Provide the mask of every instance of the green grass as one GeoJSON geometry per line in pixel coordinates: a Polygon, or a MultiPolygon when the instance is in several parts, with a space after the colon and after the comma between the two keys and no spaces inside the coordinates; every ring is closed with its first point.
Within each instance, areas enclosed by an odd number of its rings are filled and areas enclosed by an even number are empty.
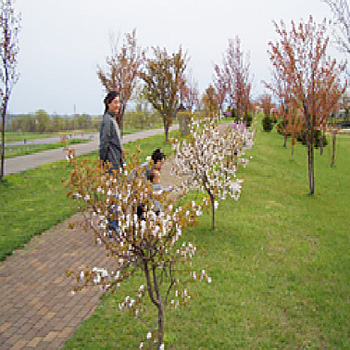
{"type": "MultiPolygon", "coordinates": [[[[165,344],[166,349],[338,349],[350,349],[350,326],[348,319],[350,312],[350,268],[349,209],[350,137],[339,138],[336,167],[330,168],[328,147],[322,157],[316,152],[316,192],[313,197],[308,194],[306,151],[305,146],[297,145],[292,163],[289,148],[282,148],[283,138],[274,132],[268,133],[259,132],[252,153],[253,158],[247,168],[242,170],[244,186],[241,198],[238,202],[230,199],[221,204],[217,213],[217,231],[211,231],[209,214],[203,217],[199,226],[187,232],[187,240],[195,238],[197,246],[205,248],[206,254],[195,258],[196,265],[207,270],[213,281],[210,285],[197,283],[191,288],[198,296],[185,308],[167,312],[165,344]]],[[[66,344],[65,349],[136,349],[148,330],[138,321],[119,311],[117,306],[122,297],[117,295],[106,298],[99,306],[96,312],[79,327],[75,334],[66,344]]],[[[128,281],[122,291],[133,294],[141,281],[128,281]]]]}
{"type": "Polygon", "coordinates": [[[99,132],[96,130],[77,130],[79,131],[51,132],[46,133],[32,132],[5,132],[5,145],[8,143],[24,141],[25,140],[32,140],[46,138],[50,138],[59,137],[65,135],[77,135],[94,133],[99,132]]]}
{"type": "MultiPolygon", "coordinates": [[[[45,230],[66,219],[76,212],[71,206],[73,202],[66,198],[66,192],[61,181],[62,176],[67,178],[72,168],[67,162],[61,161],[23,172],[6,176],[4,181],[0,183],[0,261],[5,259],[14,250],[21,247],[30,240],[33,236],[41,234],[45,230]]],[[[164,135],[159,135],[127,144],[123,147],[132,151],[139,144],[144,154],[144,158],[152,153],[155,148],[162,147],[165,153],[169,154],[171,150],[171,146],[164,143],[164,135]]],[[[97,151],[87,155],[79,158],[97,158],[97,151]]]]}
{"type": "MultiPolygon", "coordinates": [[[[10,158],[18,156],[26,155],[39,152],[41,151],[59,148],[63,146],[61,142],[57,143],[49,144],[37,144],[15,145],[6,147],[5,154],[5,158],[10,158]]],[[[76,139],[70,140],[71,139],[67,140],[67,145],[71,145],[76,144],[85,143],[89,141],[88,139],[76,139]]]]}
{"type": "Polygon", "coordinates": [[[23,141],[24,139],[29,140],[45,138],[59,137],[61,135],[58,133],[44,133],[24,132],[5,132],[5,143],[16,142],[23,141]]]}

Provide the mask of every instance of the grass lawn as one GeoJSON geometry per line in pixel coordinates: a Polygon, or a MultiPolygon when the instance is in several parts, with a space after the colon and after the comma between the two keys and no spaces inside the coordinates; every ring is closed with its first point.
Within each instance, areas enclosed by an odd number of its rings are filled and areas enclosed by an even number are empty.
{"type": "MultiPolygon", "coordinates": [[[[34,235],[38,235],[45,230],[66,219],[76,212],[71,208],[72,200],[65,197],[67,192],[60,179],[63,177],[67,178],[72,168],[67,162],[61,161],[23,172],[6,176],[4,181],[0,183],[0,261],[5,259],[14,250],[21,247],[31,239],[34,235]]],[[[127,144],[123,147],[132,151],[139,144],[144,153],[145,157],[151,154],[155,148],[162,147],[165,153],[169,154],[171,150],[171,146],[164,143],[164,135],[163,134],[127,144]]],[[[94,152],[88,156],[83,156],[79,158],[97,157],[97,152],[94,152]]]]}
{"type": "MultiPolygon", "coordinates": [[[[316,150],[316,192],[314,196],[308,195],[306,148],[300,145],[296,147],[293,163],[290,156],[290,148],[282,148],[283,138],[276,134],[259,132],[252,153],[253,158],[247,168],[241,171],[245,181],[241,199],[237,202],[230,199],[221,204],[217,212],[217,231],[211,231],[210,215],[203,216],[199,226],[187,232],[187,240],[195,237],[196,245],[205,249],[206,254],[197,256],[194,260],[199,269],[205,269],[212,278],[212,284],[195,284],[190,288],[197,296],[186,308],[166,311],[165,349],[233,349],[237,348],[254,349],[350,349],[350,324],[348,320],[350,312],[350,269],[349,210],[350,137],[339,138],[336,165],[333,169],[329,165],[329,147],[326,148],[323,157],[316,150]]],[[[103,300],[95,313],[80,326],[73,337],[66,344],[65,349],[137,349],[140,341],[145,339],[147,329],[138,321],[117,309],[122,296],[116,294],[103,300]]],[[[134,295],[141,281],[133,280],[126,283],[122,290],[127,295],[134,295]]]]}
{"type": "Polygon", "coordinates": [[[5,143],[16,142],[23,141],[24,139],[29,140],[45,138],[59,137],[61,135],[58,133],[44,133],[24,132],[5,132],[5,143]]]}

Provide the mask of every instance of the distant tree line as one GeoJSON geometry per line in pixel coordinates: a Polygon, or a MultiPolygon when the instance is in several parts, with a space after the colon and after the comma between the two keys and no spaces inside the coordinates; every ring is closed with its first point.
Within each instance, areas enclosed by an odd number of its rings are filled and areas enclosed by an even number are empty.
{"type": "Polygon", "coordinates": [[[73,130],[77,130],[98,129],[100,124],[100,116],[92,116],[88,114],[77,114],[73,116],[66,116],[54,115],[50,116],[45,110],[41,109],[32,114],[25,114],[12,117],[7,125],[6,130],[16,132],[36,132],[40,133],[66,131],[73,130]]]}
{"type": "MultiPolygon", "coordinates": [[[[13,132],[36,132],[41,133],[67,131],[80,130],[94,130],[98,131],[100,127],[101,116],[92,116],[88,114],[78,114],[71,116],[49,115],[45,110],[41,109],[33,114],[24,114],[13,116],[7,120],[6,131],[13,132]]],[[[126,112],[124,118],[124,129],[143,129],[162,125],[162,117],[152,109],[146,108],[141,104],[137,104],[135,111],[126,112]]]]}

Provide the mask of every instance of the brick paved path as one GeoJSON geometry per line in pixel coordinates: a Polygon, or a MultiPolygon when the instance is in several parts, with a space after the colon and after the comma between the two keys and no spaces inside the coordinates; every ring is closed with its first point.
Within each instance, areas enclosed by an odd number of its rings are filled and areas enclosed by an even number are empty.
{"type": "MultiPolygon", "coordinates": [[[[65,270],[71,268],[80,270],[86,266],[108,267],[108,261],[103,246],[96,246],[93,241],[93,235],[83,232],[79,229],[67,229],[68,221],[55,227],[32,239],[24,249],[15,251],[13,255],[0,264],[0,349],[59,349],[74,332],[80,323],[93,312],[98,303],[99,291],[89,289],[72,295],[71,291],[74,284],[74,280],[65,276],[65,270]]],[[[78,214],[70,220],[79,219],[78,214]]]]}
{"type": "MultiPolygon", "coordinates": [[[[65,276],[65,269],[72,269],[80,270],[87,266],[109,267],[104,247],[93,244],[93,234],[83,232],[79,229],[68,230],[68,223],[80,219],[79,213],[70,219],[35,237],[21,250],[16,251],[4,261],[0,263],[0,349],[58,349],[63,347],[67,339],[71,337],[81,322],[92,314],[99,301],[99,291],[88,289],[72,295],[71,291],[74,284],[74,280],[65,276]]],[[[179,180],[170,175],[172,157],[169,157],[162,168],[162,185],[167,186],[174,184],[179,184],[179,180]]]]}
{"type": "MultiPolygon", "coordinates": [[[[58,349],[63,347],[67,339],[71,337],[81,322],[92,314],[98,304],[100,292],[89,288],[74,295],[71,293],[74,283],[73,279],[65,277],[65,269],[71,269],[80,270],[87,266],[110,267],[105,250],[102,246],[95,246],[92,233],[86,233],[79,229],[68,229],[68,222],[82,219],[77,213],[74,217],[33,238],[24,248],[16,251],[4,261],[0,263],[0,350],[15,349],[58,349]]],[[[170,170],[172,157],[168,158],[162,169],[162,185],[167,186],[173,184],[178,184],[179,179],[170,176],[170,170]]],[[[142,135],[133,135],[135,139],[142,135]]],[[[132,141],[131,136],[128,141],[132,141]]]]}

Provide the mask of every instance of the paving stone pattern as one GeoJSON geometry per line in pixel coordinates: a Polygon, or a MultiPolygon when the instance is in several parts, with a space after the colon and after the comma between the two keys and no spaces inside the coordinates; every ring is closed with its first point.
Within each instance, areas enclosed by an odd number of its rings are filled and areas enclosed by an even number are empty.
{"type": "MultiPolygon", "coordinates": [[[[106,252],[103,246],[95,245],[92,233],[87,233],[78,228],[72,229],[68,228],[70,222],[82,220],[81,214],[77,214],[70,219],[35,237],[22,249],[17,250],[4,261],[0,263],[0,350],[14,349],[59,349],[63,347],[67,339],[71,337],[81,322],[92,314],[98,304],[101,293],[98,289],[87,289],[72,295],[74,279],[66,277],[66,269],[82,270],[87,266],[92,266],[111,268],[111,260],[106,257],[106,252]]],[[[179,184],[179,180],[170,175],[172,157],[168,158],[163,167],[161,176],[163,186],[174,184],[179,184]]],[[[127,141],[143,137],[140,135],[135,135],[127,141]]]]}
{"type": "MultiPolygon", "coordinates": [[[[71,336],[82,321],[91,315],[98,303],[101,293],[98,289],[92,290],[91,288],[72,294],[74,279],[66,277],[65,270],[70,269],[80,270],[87,266],[109,267],[110,263],[102,246],[95,245],[92,233],[86,233],[79,229],[69,229],[67,221],[34,238],[21,250],[16,251],[4,261],[0,263],[0,349],[57,349],[62,348],[67,339],[71,336]]],[[[79,213],[70,220],[81,220],[79,213]]]]}
{"type": "MultiPolygon", "coordinates": [[[[15,349],[58,349],[63,347],[67,339],[71,337],[81,322],[92,314],[98,304],[101,293],[98,289],[87,289],[72,295],[74,280],[65,276],[66,269],[83,270],[86,266],[111,267],[111,260],[106,257],[106,253],[103,247],[95,245],[92,233],[86,233],[79,229],[67,229],[70,221],[82,220],[78,214],[65,222],[32,239],[24,248],[16,251],[4,261],[0,263],[0,350],[15,349]]],[[[62,150],[52,150],[27,156],[12,158],[7,161],[9,173],[25,170],[51,162],[63,159],[62,150]]],[[[164,129],[154,129],[124,136],[123,143],[129,142],[162,133],[164,129]]],[[[77,154],[82,154],[96,149],[99,141],[95,138],[89,143],[75,146],[77,154]]],[[[166,165],[164,172],[170,172],[170,165],[166,165]]],[[[168,175],[163,177],[169,179],[168,175]]]]}

